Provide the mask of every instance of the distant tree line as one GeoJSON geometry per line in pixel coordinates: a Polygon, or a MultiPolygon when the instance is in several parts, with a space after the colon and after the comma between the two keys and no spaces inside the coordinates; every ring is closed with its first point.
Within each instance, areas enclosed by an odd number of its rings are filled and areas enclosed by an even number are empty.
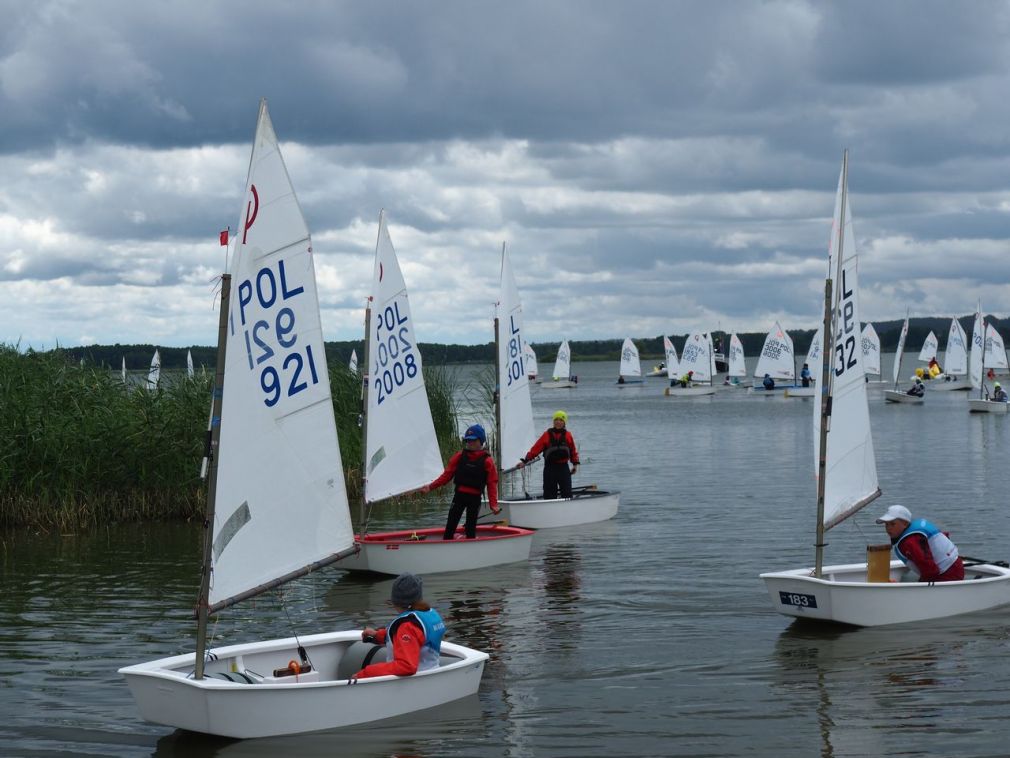
{"type": "MultiPolygon", "coordinates": [[[[149,368],[156,345],[115,345],[59,348],[74,359],[117,370],[125,359],[128,371],[140,371],[149,368]]],[[[474,363],[486,364],[494,362],[494,346],[491,342],[475,345],[422,343],[418,345],[425,361],[433,365],[474,363]]],[[[215,366],[216,347],[192,346],[188,347],[158,347],[163,369],[185,369],[187,351],[191,351],[195,367],[210,370],[215,366]]],[[[570,340],[573,361],[619,361],[623,338],[604,340],[570,340]]],[[[941,352],[945,349],[950,323],[950,317],[919,317],[911,319],[905,350],[918,351],[930,330],[936,334],[941,352]]],[[[361,340],[326,342],[329,363],[348,365],[352,351],[356,351],[359,363],[364,364],[364,346],[361,340]]],[[[884,352],[895,351],[903,320],[873,322],[884,352]]],[[[663,335],[651,337],[633,337],[643,359],[661,359],[663,355],[663,335]]],[[[737,333],[747,356],[757,356],[763,345],[766,332],[737,333]]],[[[805,356],[816,329],[803,330],[787,330],[794,342],[796,356],[805,356]]],[[[555,361],[558,342],[532,344],[540,363],[555,361]]],[[[688,335],[669,335],[678,353],[682,353],[688,335]]],[[[958,319],[970,340],[974,317],[970,315],[958,319]]],[[[712,338],[728,350],[729,333],[716,331],[712,338]]],[[[988,315],[987,320],[1007,339],[1000,320],[988,315]]]]}

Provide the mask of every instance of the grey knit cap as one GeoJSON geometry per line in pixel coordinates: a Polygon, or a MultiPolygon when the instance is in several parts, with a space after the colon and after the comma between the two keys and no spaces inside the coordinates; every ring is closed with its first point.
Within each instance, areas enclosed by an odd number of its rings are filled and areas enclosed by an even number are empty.
{"type": "Polygon", "coordinates": [[[398,576],[393,582],[391,590],[391,600],[394,605],[406,608],[423,597],[423,586],[422,579],[414,574],[405,573],[398,576]]]}

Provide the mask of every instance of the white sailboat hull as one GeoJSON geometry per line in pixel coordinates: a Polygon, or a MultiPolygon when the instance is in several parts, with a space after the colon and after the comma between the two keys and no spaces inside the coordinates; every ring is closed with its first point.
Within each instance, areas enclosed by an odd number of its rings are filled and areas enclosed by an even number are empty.
{"type": "Polygon", "coordinates": [[[754,394],[771,395],[783,395],[788,390],[790,393],[794,390],[803,388],[793,384],[787,385],[783,384],[781,385],[777,384],[772,390],[765,389],[763,385],[759,383],[755,383],[748,388],[748,393],[754,394]]]}
{"type": "Polygon", "coordinates": [[[1008,409],[1008,403],[978,398],[969,398],[968,402],[970,413],[985,413],[1006,414],[1008,409]]]}
{"type": "Polygon", "coordinates": [[[614,517],[618,512],[620,497],[620,492],[589,491],[591,492],[574,492],[572,498],[545,500],[541,498],[505,499],[498,501],[509,524],[531,529],[541,529],[565,527],[608,520],[614,517]]]}
{"type": "Polygon", "coordinates": [[[930,380],[928,387],[930,392],[941,391],[966,391],[972,388],[970,384],[964,377],[959,377],[948,382],[942,379],[937,378],[930,380]]]}
{"type": "Polygon", "coordinates": [[[786,616],[861,626],[874,626],[930,620],[990,609],[1010,603],[1010,569],[988,564],[966,567],[964,581],[931,583],[921,582],[899,582],[906,569],[900,561],[892,561],[890,573],[893,583],[870,583],[866,581],[867,564],[849,564],[823,567],[821,579],[814,578],[812,568],[761,574],[774,608],[786,616]]]}
{"type": "Polygon", "coordinates": [[[924,398],[911,395],[901,391],[889,390],[884,390],[884,398],[886,402],[912,404],[920,405],[924,403],[924,398]]]}
{"type": "Polygon", "coordinates": [[[785,389],[784,396],[797,398],[800,397],[814,397],[816,393],[816,389],[813,385],[808,387],[789,387],[785,389]]]}
{"type": "Polygon", "coordinates": [[[444,641],[441,646],[442,664],[437,668],[406,677],[384,676],[350,682],[348,678],[358,671],[362,661],[358,649],[362,647],[360,629],[235,645],[207,651],[216,658],[206,663],[206,674],[245,672],[255,683],[229,681],[209,676],[199,680],[191,678],[196,656],[191,653],[120,668],[145,720],[177,728],[231,738],[255,738],[339,728],[385,719],[436,706],[476,694],[488,654],[444,641]],[[300,676],[272,677],[273,672],[299,659],[297,648],[299,641],[306,650],[314,671],[300,676]]]}
{"type": "Polygon", "coordinates": [[[539,385],[544,389],[558,389],[575,388],[578,384],[569,379],[559,380],[544,381],[539,385]]]}
{"type": "Polygon", "coordinates": [[[717,392],[715,386],[695,386],[693,387],[669,387],[665,388],[664,395],[670,397],[697,397],[713,395],[717,392]]]}
{"type": "Polygon", "coordinates": [[[396,576],[408,572],[422,575],[479,569],[528,560],[532,544],[533,531],[516,527],[486,524],[478,524],[476,539],[463,539],[463,527],[457,529],[456,540],[442,540],[443,528],[433,528],[368,534],[363,539],[358,535],[357,543],[361,548],[359,552],[338,562],[336,567],[354,571],[365,571],[396,576]]]}

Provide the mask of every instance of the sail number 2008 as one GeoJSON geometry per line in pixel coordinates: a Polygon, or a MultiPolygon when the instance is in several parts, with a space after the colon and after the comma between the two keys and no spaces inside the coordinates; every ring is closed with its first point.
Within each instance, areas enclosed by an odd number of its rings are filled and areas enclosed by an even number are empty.
{"type": "Polygon", "coordinates": [[[835,345],[836,363],[834,369],[835,376],[839,377],[847,370],[857,366],[856,348],[858,343],[856,336],[858,325],[855,318],[855,309],[854,290],[848,287],[846,279],[847,271],[843,268],[841,274],[841,298],[839,304],[838,322],[840,326],[835,345]]]}
{"type": "Polygon", "coordinates": [[[373,368],[373,376],[372,385],[376,392],[377,404],[381,404],[406,383],[418,376],[418,363],[413,350],[412,338],[409,320],[409,313],[405,306],[402,315],[399,301],[395,301],[377,314],[374,337],[375,364],[373,368]]]}

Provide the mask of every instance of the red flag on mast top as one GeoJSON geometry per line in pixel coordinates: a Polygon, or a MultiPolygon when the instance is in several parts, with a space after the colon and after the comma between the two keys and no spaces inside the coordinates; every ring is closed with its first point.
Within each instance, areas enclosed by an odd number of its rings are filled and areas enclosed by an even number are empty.
{"type": "Polygon", "coordinates": [[[221,246],[228,246],[229,242],[229,236],[230,226],[225,230],[221,231],[219,237],[221,246]]]}

